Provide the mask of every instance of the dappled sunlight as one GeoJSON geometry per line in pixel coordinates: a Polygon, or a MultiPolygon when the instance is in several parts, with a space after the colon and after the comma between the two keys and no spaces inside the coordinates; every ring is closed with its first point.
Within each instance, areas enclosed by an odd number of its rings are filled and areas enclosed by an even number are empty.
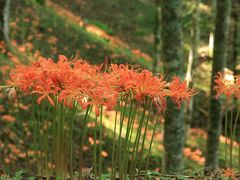
{"type": "MultiPolygon", "coordinates": [[[[220,135],[219,140],[221,143],[227,143],[229,145],[231,143],[231,139],[226,137],[222,135],[220,135]]],[[[239,147],[239,143],[237,141],[233,141],[233,146],[238,147],[239,147]]]]}
{"type": "Polygon", "coordinates": [[[6,122],[15,122],[16,120],[17,119],[13,116],[9,115],[2,115],[2,120],[6,122]]]}
{"type": "MultiPolygon", "coordinates": [[[[48,5],[56,10],[56,12],[60,13],[62,15],[66,16],[67,18],[75,23],[79,23],[77,24],[82,27],[87,31],[96,35],[111,42],[111,45],[115,47],[116,46],[124,48],[129,48],[129,46],[125,43],[118,37],[110,35],[107,32],[96,26],[87,22],[85,22],[83,18],[79,16],[74,15],[73,13],[65,8],[58,5],[51,1],[49,1],[48,5]]],[[[137,57],[141,57],[148,61],[150,61],[152,60],[151,56],[145,53],[144,53],[139,49],[134,49],[130,51],[137,57]]],[[[110,58],[114,58],[113,56],[110,58]]]]}
{"type": "Polygon", "coordinates": [[[207,134],[205,130],[198,128],[192,128],[189,130],[190,136],[190,137],[195,138],[193,139],[194,141],[196,137],[197,138],[201,138],[206,139],[207,138],[207,134]]]}
{"type": "Polygon", "coordinates": [[[187,147],[188,148],[184,148],[184,156],[192,160],[193,161],[197,162],[199,165],[204,165],[205,161],[205,159],[202,155],[202,151],[199,149],[192,150],[191,148],[187,147]]]}
{"type": "Polygon", "coordinates": [[[202,13],[206,13],[210,14],[211,12],[211,7],[210,6],[203,3],[200,3],[199,7],[200,11],[204,12],[202,13]]]}

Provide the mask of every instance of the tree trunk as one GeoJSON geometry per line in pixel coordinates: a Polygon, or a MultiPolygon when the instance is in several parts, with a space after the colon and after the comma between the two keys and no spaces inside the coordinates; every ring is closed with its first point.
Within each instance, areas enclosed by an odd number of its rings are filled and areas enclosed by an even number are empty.
{"type": "MultiPolygon", "coordinates": [[[[213,56],[213,48],[214,38],[213,36],[214,26],[211,26],[211,29],[209,35],[209,57],[212,58],[213,56]]],[[[211,3],[211,16],[210,18],[211,24],[215,25],[216,13],[216,0],[212,0],[211,3]]]]}
{"type": "Polygon", "coordinates": [[[7,44],[9,44],[9,20],[10,8],[10,4],[11,0],[0,0],[0,32],[1,30],[0,35],[0,41],[4,41],[7,44]]]}
{"type": "MultiPolygon", "coordinates": [[[[186,76],[187,85],[189,86],[189,85],[193,86],[194,80],[194,70],[196,67],[198,63],[198,48],[200,36],[199,19],[199,5],[201,0],[195,0],[195,5],[193,10],[192,27],[192,37],[191,48],[189,52],[188,66],[186,76]]],[[[187,109],[186,126],[186,136],[187,138],[188,130],[189,128],[190,130],[192,119],[193,121],[194,105],[194,97],[192,97],[192,98],[187,109]]]]}
{"type": "MultiPolygon", "coordinates": [[[[178,76],[183,77],[183,67],[182,36],[182,28],[180,20],[181,10],[181,0],[162,0],[162,51],[163,58],[164,60],[165,72],[170,78],[174,75],[178,76]]],[[[182,160],[183,156],[182,152],[184,145],[184,137],[185,133],[183,113],[183,108],[176,107],[176,105],[169,101],[168,106],[169,108],[165,116],[164,131],[164,156],[163,169],[165,173],[178,173],[182,171],[182,160]]]]}
{"type": "Polygon", "coordinates": [[[10,4],[11,0],[5,0],[4,13],[3,18],[4,22],[3,23],[3,34],[4,40],[8,46],[9,42],[9,22],[10,8],[10,4]]]}
{"type": "Polygon", "coordinates": [[[213,89],[214,83],[214,77],[218,71],[223,71],[226,63],[226,57],[227,53],[226,48],[230,14],[231,6],[231,0],[218,0],[217,3],[217,11],[215,27],[214,44],[213,60],[212,71],[211,87],[210,102],[210,107],[209,111],[210,115],[208,131],[207,145],[206,150],[206,161],[205,168],[216,169],[218,168],[218,155],[219,141],[219,137],[221,133],[222,115],[222,104],[221,100],[215,98],[216,93],[213,89]]]}
{"type": "Polygon", "coordinates": [[[0,41],[3,41],[4,40],[3,36],[4,38],[3,34],[3,30],[4,18],[3,19],[4,15],[4,12],[5,0],[0,0],[0,41]]]}
{"type": "Polygon", "coordinates": [[[232,66],[232,70],[233,70],[235,76],[237,74],[236,70],[238,54],[239,42],[239,34],[238,30],[239,26],[238,22],[239,18],[239,8],[240,0],[232,0],[233,8],[232,17],[233,25],[232,23],[233,31],[233,40],[232,44],[233,48],[231,49],[233,49],[231,62],[232,66]]]}
{"type": "Polygon", "coordinates": [[[154,41],[155,45],[155,54],[152,70],[155,75],[157,73],[159,69],[158,66],[158,62],[160,61],[161,55],[161,1],[159,0],[155,0],[156,9],[155,26],[154,33],[155,37],[154,41]]]}

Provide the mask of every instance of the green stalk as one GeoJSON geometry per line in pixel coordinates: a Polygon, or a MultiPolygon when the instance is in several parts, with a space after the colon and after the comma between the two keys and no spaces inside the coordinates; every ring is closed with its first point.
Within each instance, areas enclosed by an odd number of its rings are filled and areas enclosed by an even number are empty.
{"type": "Polygon", "coordinates": [[[49,152],[49,146],[50,140],[49,139],[51,134],[50,133],[50,129],[49,125],[50,121],[50,105],[48,102],[46,108],[47,108],[46,125],[46,134],[45,132],[46,136],[46,163],[48,171],[47,172],[47,176],[50,176],[51,174],[51,167],[48,167],[48,162],[51,162],[51,154],[49,152]]]}
{"type": "Polygon", "coordinates": [[[127,173],[125,173],[125,164],[127,163],[125,163],[127,160],[127,156],[126,158],[127,154],[127,149],[129,138],[131,123],[132,110],[133,106],[133,101],[131,101],[130,106],[129,114],[128,119],[127,128],[125,136],[124,146],[123,151],[123,170],[122,172],[125,179],[127,175],[127,173]]]}
{"type": "MultiPolygon", "coordinates": [[[[238,163],[239,173],[240,171],[240,143],[238,145],[238,163]]],[[[240,138],[237,139],[239,139],[239,143],[240,142],[240,138]]]]}
{"type": "Polygon", "coordinates": [[[114,127],[113,145],[112,154],[112,169],[111,176],[111,180],[114,180],[115,178],[115,170],[116,172],[115,165],[116,167],[115,162],[115,157],[116,151],[115,153],[116,139],[116,130],[117,118],[118,112],[116,108],[115,118],[114,127]]]}
{"type": "MultiPolygon", "coordinates": [[[[239,107],[237,110],[237,114],[235,118],[234,126],[233,131],[233,139],[235,139],[236,135],[236,130],[238,122],[239,114],[240,110],[239,112],[239,107]]],[[[240,169],[240,148],[239,150],[239,154],[238,157],[239,155],[239,160],[238,165],[240,169]]]]}
{"type": "MultiPolygon", "coordinates": [[[[37,119],[35,113],[38,111],[36,110],[35,109],[35,102],[34,104],[35,100],[33,95],[32,97],[32,113],[33,119],[32,123],[33,131],[33,136],[34,144],[37,148],[38,150],[38,145],[37,141],[38,143],[37,136],[37,119]]],[[[39,156],[37,152],[35,156],[37,161],[36,163],[37,165],[37,173],[40,173],[40,168],[39,170],[40,166],[39,156]]]]}
{"type": "Polygon", "coordinates": [[[97,131],[97,117],[96,115],[95,122],[94,137],[94,151],[93,149],[94,153],[94,180],[98,179],[97,178],[97,146],[96,148],[97,144],[96,146],[97,131]]]}
{"type": "Polygon", "coordinates": [[[44,168],[43,162],[42,147],[43,147],[42,144],[41,129],[40,124],[41,124],[40,120],[41,118],[40,116],[41,112],[40,114],[41,110],[39,105],[38,112],[37,124],[38,130],[38,136],[39,140],[38,138],[39,144],[39,149],[38,149],[40,152],[40,167],[41,175],[44,175],[44,171],[43,166],[44,168]]]}
{"type": "Polygon", "coordinates": [[[102,134],[103,133],[102,130],[103,127],[101,126],[103,125],[102,122],[103,111],[103,107],[101,105],[100,110],[100,126],[99,124],[100,130],[100,137],[99,152],[99,179],[101,180],[102,170],[102,154],[101,156],[102,150],[102,146],[103,142],[101,141],[103,141],[102,134]]]}
{"type": "Polygon", "coordinates": [[[82,170],[83,168],[83,147],[85,138],[87,131],[87,123],[90,115],[92,111],[92,106],[88,106],[88,107],[85,114],[83,126],[83,129],[81,137],[80,150],[80,177],[83,178],[82,170]]]}
{"type": "Polygon", "coordinates": [[[67,141],[68,142],[70,142],[70,153],[69,151],[70,155],[70,178],[73,179],[73,130],[74,120],[74,116],[76,112],[77,106],[74,101],[73,103],[73,107],[72,111],[69,107],[70,115],[70,126],[69,130],[70,129],[69,131],[70,135],[67,141]]]}
{"type": "Polygon", "coordinates": [[[228,116],[227,112],[228,114],[228,109],[226,105],[225,118],[225,157],[226,167],[228,167],[228,156],[227,155],[228,151],[227,138],[227,134],[228,120],[228,116]]]}
{"type": "Polygon", "coordinates": [[[57,98],[55,96],[54,100],[55,102],[55,106],[53,110],[53,115],[52,119],[53,119],[52,129],[53,129],[52,135],[53,141],[52,139],[53,143],[52,154],[53,158],[53,162],[55,165],[55,170],[54,170],[56,174],[56,171],[58,162],[58,158],[56,157],[60,156],[58,154],[58,140],[57,135],[58,127],[57,129],[58,123],[58,106],[59,106],[57,98]]]}
{"type": "Polygon", "coordinates": [[[142,162],[143,156],[144,147],[146,136],[146,134],[148,126],[149,119],[151,112],[151,108],[152,104],[150,102],[150,108],[148,110],[149,112],[148,113],[147,120],[146,120],[144,132],[142,145],[140,153],[140,162],[138,168],[139,172],[138,170],[138,178],[140,178],[140,174],[142,166],[142,162]]]}
{"type": "Polygon", "coordinates": [[[58,148],[58,154],[57,159],[58,163],[56,167],[56,175],[59,176],[61,172],[60,173],[61,169],[60,171],[61,167],[61,160],[62,154],[61,139],[61,133],[62,119],[61,108],[61,104],[59,104],[58,115],[57,124],[58,122],[57,131],[57,136],[58,146],[57,144],[58,148]]]}
{"type": "Polygon", "coordinates": [[[60,104],[60,125],[59,134],[60,132],[59,137],[60,137],[59,140],[59,146],[60,156],[58,157],[60,160],[58,177],[59,175],[61,178],[63,171],[64,167],[63,167],[65,163],[63,160],[64,154],[64,147],[62,147],[63,144],[64,134],[63,130],[64,126],[64,119],[63,106],[64,105],[60,104]]]}
{"type": "Polygon", "coordinates": [[[235,119],[233,131],[233,135],[235,138],[237,125],[238,123],[239,114],[240,112],[238,107],[237,113],[235,119]]]}
{"type": "Polygon", "coordinates": [[[123,175],[122,170],[123,166],[122,159],[122,136],[121,138],[122,134],[122,129],[123,127],[125,114],[127,105],[128,96],[126,96],[124,103],[125,103],[123,109],[121,108],[120,124],[119,138],[118,141],[119,146],[118,149],[119,147],[118,151],[119,165],[119,178],[122,179],[123,179],[122,177],[123,175]]]}
{"type": "Polygon", "coordinates": [[[231,108],[231,112],[230,127],[230,138],[229,136],[230,140],[230,168],[232,168],[232,157],[233,143],[233,139],[234,141],[233,136],[233,108],[231,108]]]}
{"type": "MultiPolygon", "coordinates": [[[[119,156],[119,137],[121,136],[118,136],[117,143],[117,148],[118,148],[116,152],[116,160],[115,165],[116,165],[118,166],[114,168],[116,169],[115,170],[118,168],[118,172],[119,170],[119,163],[120,165],[119,156]]],[[[124,102],[121,98],[120,100],[120,104],[119,113],[120,111],[119,123],[120,127],[119,125],[119,133],[120,135],[121,123],[121,119],[123,112],[123,104],[124,102]]],[[[113,172],[115,173],[117,172],[113,172]]]]}
{"type": "Polygon", "coordinates": [[[139,142],[141,135],[141,131],[145,115],[146,107],[147,106],[145,102],[144,104],[144,107],[142,112],[141,115],[139,125],[135,139],[134,147],[132,155],[132,162],[130,168],[130,179],[133,179],[133,171],[135,171],[136,167],[137,156],[139,144],[139,142]]]}
{"type": "Polygon", "coordinates": [[[149,160],[150,158],[152,145],[155,133],[158,121],[158,120],[160,116],[158,116],[155,123],[152,135],[149,147],[148,149],[147,158],[145,172],[145,178],[143,179],[147,179],[147,172],[149,164],[149,160]]]}
{"type": "MultiPolygon", "coordinates": [[[[130,152],[129,154],[130,151],[131,143],[133,132],[134,123],[136,118],[137,110],[137,105],[135,102],[135,107],[132,119],[131,122],[132,120],[130,127],[131,125],[130,130],[130,137],[127,148],[127,160],[129,160],[130,152]]],[[[128,173],[128,161],[126,161],[125,164],[125,172],[128,173]]]]}

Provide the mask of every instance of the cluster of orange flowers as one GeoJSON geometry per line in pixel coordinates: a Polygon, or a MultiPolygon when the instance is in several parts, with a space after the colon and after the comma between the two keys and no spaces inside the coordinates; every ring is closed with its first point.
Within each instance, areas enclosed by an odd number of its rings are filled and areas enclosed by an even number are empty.
{"type": "Polygon", "coordinates": [[[223,94],[224,95],[229,99],[230,97],[234,97],[238,99],[240,98],[240,76],[235,76],[228,74],[224,74],[226,73],[219,72],[215,77],[215,81],[216,85],[214,86],[214,90],[217,92],[216,97],[217,98],[221,95],[223,94]]]}
{"type": "Polygon", "coordinates": [[[73,102],[77,102],[83,109],[90,105],[94,106],[95,108],[96,115],[99,115],[99,107],[102,105],[107,107],[107,109],[113,109],[120,98],[128,95],[137,101],[143,101],[145,97],[150,97],[153,101],[159,111],[166,109],[166,97],[171,97],[173,101],[179,105],[185,100],[189,101],[196,91],[188,88],[185,81],[183,82],[177,77],[173,77],[171,82],[166,82],[162,76],[159,77],[153,76],[152,72],[147,70],[135,69],[130,65],[116,64],[112,64],[107,67],[103,65],[91,65],[84,61],[78,60],[69,61],[65,56],[60,55],[56,64],[52,59],[40,58],[38,61],[28,66],[24,65],[20,65],[11,71],[9,80],[7,81],[8,87],[20,90],[27,94],[37,95],[37,103],[39,104],[46,98],[54,107],[57,102],[62,102],[67,106],[72,107],[73,102]]]}

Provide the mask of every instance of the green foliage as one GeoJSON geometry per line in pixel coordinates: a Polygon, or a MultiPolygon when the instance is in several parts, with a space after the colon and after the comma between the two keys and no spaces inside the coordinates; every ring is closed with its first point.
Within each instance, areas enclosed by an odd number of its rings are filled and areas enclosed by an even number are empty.
{"type": "Polygon", "coordinates": [[[36,0],[36,2],[42,5],[46,4],[45,3],[45,0],[36,0]]]}
{"type": "Polygon", "coordinates": [[[109,26],[105,24],[100,22],[101,21],[87,19],[86,18],[85,22],[88,23],[92,24],[98,27],[104,31],[111,35],[115,34],[114,33],[112,29],[108,27],[109,26]]]}
{"type": "MultiPolygon", "coordinates": [[[[35,51],[39,51],[43,56],[48,57],[55,58],[59,54],[63,54],[69,57],[79,57],[86,59],[91,59],[92,63],[101,63],[106,56],[110,56],[112,55],[117,56],[113,59],[115,63],[122,61],[123,62],[128,62],[132,60],[143,65],[144,67],[144,63],[138,62],[130,50],[126,50],[131,53],[126,53],[125,48],[118,48],[114,45],[105,39],[88,32],[82,27],[63,16],[52,8],[47,8],[31,1],[23,2],[19,0],[15,3],[22,3],[12,12],[13,16],[17,17],[21,13],[20,20],[17,25],[20,27],[17,31],[12,33],[12,39],[16,39],[20,44],[31,43],[33,44],[33,50],[28,52],[30,57],[35,51]],[[33,9],[30,11],[24,11],[24,7],[25,8],[33,9]],[[31,40],[28,40],[30,36],[35,36],[31,40]]],[[[106,25],[97,21],[91,21],[99,27],[111,33],[111,29],[106,25]]]]}
{"type": "Polygon", "coordinates": [[[26,172],[26,171],[22,169],[20,170],[19,170],[16,172],[15,173],[12,177],[8,175],[0,176],[0,180],[19,180],[23,178],[23,176],[26,172]]]}

